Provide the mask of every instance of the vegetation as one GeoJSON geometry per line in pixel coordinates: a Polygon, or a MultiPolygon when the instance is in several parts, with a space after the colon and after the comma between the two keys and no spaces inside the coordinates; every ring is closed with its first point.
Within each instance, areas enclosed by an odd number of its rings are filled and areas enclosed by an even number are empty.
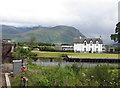
{"type": "Polygon", "coordinates": [[[40,51],[31,51],[38,54],[38,57],[59,57],[64,54],[68,54],[66,55],[73,57],[86,58],[118,58],[118,55],[120,54],[114,54],[100,53],[80,53],[66,52],[54,52],[40,51]]]}
{"type": "Polygon", "coordinates": [[[115,41],[116,42],[120,43],[120,22],[117,24],[116,25],[115,34],[111,34],[111,39],[115,41]]]}
{"type": "Polygon", "coordinates": [[[37,53],[31,52],[33,50],[29,49],[25,49],[19,46],[20,47],[16,48],[16,50],[12,53],[15,60],[16,59],[20,59],[22,57],[36,57],[37,55],[37,53]]]}
{"type": "Polygon", "coordinates": [[[39,88],[43,87],[56,88],[58,86],[62,87],[63,85],[66,88],[66,87],[70,87],[90,86],[95,86],[99,88],[103,88],[103,86],[108,86],[110,88],[119,88],[120,78],[117,78],[120,76],[118,76],[120,72],[117,66],[102,65],[98,65],[94,67],[84,68],[86,67],[80,66],[80,67],[76,64],[71,65],[73,66],[69,66],[61,67],[61,66],[59,62],[58,66],[54,67],[50,66],[38,66],[33,64],[29,64],[28,69],[25,73],[22,74],[19,74],[13,78],[11,78],[12,87],[13,86],[20,86],[20,79],[21,75],[22,75],[28,78],[29,79],[28,84],[28,86],[34,87],[39,86],[39,88]]]}
{"type": "MultiPolygon", "coordinates": [[[[45,46],[54,46],[56,45],[52,43],[42,42],[34,42],[34,47],[45,46]]],[[[28,42],[18,42],[18,46],[24,47],[27,46],[28,47],[32,45],[28,42]]]]}
{"type": "Polygon", "coordinates": [[[37,42],[38,46],[55,46],[55,44],[44,42],[38,42],[38,44],[37,42]]]}
{"type": "MultiPolygon", "coordinates": [[[[50,43],[36,42],[32,42],[34,41],[30,42],[20,42],[19,41],[18,46],[23,47],[28,47],[32,49],[37,48],[39,48],[41,52],[42,51],[56,51],[53,46],[55,46],[55,44],[50,43]]],[[[32,40],[33,40],[33,39],[32,38],[32,40]]]]}
{"type": "Polygon", "coordinates": [[[55,51],[55,49],[53,47],[49,46],[39,46],[38,49],[39,47],[40,51],[55,51]]]}
{"type": "MultiPolygon", "coordinates": [[[[120,67],[116,66],[102,65],[98,65],[94,67],[88,67],[88,68],[81,66],[76,65],[78,64],[73,64],[72,66],[68,66],[62,67],[60,62],[58,65],[59,66],[40,66],[33,64],[32,63],[32,59],[27,60],[29,61],[28,68],[24,73],[16,75],[16,76],[12,78],[11,76],[11,79],[10,77],[12,86],[19,87],[20,85],[21,79],[20,81],[21,76],[24,76],[28,78],[29,79],[28,84],[28,86],[33,87],[39,86],[39,88],[46,87],[50,88],[54,88],[59,86],[70,87],[88,86],[94,86],[103,88],[103,86],[109,86],[110,88],[112,87],[119,88],[118,86],[120,82],[119,78],[120,70],[119,72],[120,67]]],[[[66,54],[69,56],[76,57],[93,58],[118,58],[118,54],[110,54],[100,53],[102,54],[96,53],[81,53],[63,52],[55,52],[37,51],[32,51],[32,49],[23,49],[23,46],[27,46],[30,44],[20,43],[19,43],[17,47],[17,48],[13,54],[16,59],[19,55],[21,57],[25,56],[29,57],[33,56],[46,57],[59,57],[64,54],[66,54]],[[20,51],[20,55],[19,53],[20,51]]],[[[50,47],[48,46],[40,46],[43,47],[50,47]]]]}

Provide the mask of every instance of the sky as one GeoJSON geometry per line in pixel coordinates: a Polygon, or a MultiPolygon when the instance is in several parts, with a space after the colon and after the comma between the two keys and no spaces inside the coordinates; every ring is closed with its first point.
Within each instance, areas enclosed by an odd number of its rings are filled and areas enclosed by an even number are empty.
{"type": "Polygon", "coordinates": [[[75,27],[76,28],[87,37],[94,38],[99,38],[100,34],[101,35],[104,43],[109,44],[113,42],[113,41],[110,40],[110,35],[115,32],[115,28],[118,21],[118,1],[120,0],[0,0],[0,24],[3,24],[17,26],[34,26],[38,25],[47,26],[66,25],[75,27]]]}

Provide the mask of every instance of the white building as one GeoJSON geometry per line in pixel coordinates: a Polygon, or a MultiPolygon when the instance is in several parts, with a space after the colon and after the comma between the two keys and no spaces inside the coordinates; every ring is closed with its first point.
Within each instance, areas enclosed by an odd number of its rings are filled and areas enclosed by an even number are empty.
{"type": "Polygon", "coordinates": [[[71,44],[61,44],[61,47],[63,51],[71,50],[72,52],[73,49],[73,45],[71,44]]]}
{"type": "Polygon", "coordinates": [[[103,40],[102,42],[101,38],[77,38],[75,39],[74,40],[74,52],[87,53],[102,53],[103,40]]]}

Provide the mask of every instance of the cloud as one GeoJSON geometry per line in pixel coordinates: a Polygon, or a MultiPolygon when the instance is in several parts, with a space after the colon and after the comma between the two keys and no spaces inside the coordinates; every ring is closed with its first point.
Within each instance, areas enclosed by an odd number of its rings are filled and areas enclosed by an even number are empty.
{"type": "Polygon", "coordinates": [[[109,38],[109,42],[110,40],[110,39],[108,35],[114,32],[115,25],[117,22],[117,5],[119,0],[2,0],[0,4],[1,8],[0,9],[0,19],[1,17],[0,23],[18,26],[28,26],[39,25],[48,26],[63,25],[67,25],[76,27],[78,29],[88,37],[96,37],[97,35],[99,36],[100,34],[104,36],[104,40],[109,38]]]}

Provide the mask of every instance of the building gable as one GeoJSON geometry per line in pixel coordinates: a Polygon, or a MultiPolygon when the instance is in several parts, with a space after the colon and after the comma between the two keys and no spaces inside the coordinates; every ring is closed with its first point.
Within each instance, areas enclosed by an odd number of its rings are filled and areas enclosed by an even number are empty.
{"type": "Polygon", "coordinates": [[[93,44],[96,44],[96,41],[98,41],[99,44],[103,44],[103,41],[99,38],[83,38],[79,39],[81,38],[76,38],[75,40],[74,38],[74,43],[78,43],[83,44],[86,40],[87,44],[90,44],[91,40],[93,44]]]}

